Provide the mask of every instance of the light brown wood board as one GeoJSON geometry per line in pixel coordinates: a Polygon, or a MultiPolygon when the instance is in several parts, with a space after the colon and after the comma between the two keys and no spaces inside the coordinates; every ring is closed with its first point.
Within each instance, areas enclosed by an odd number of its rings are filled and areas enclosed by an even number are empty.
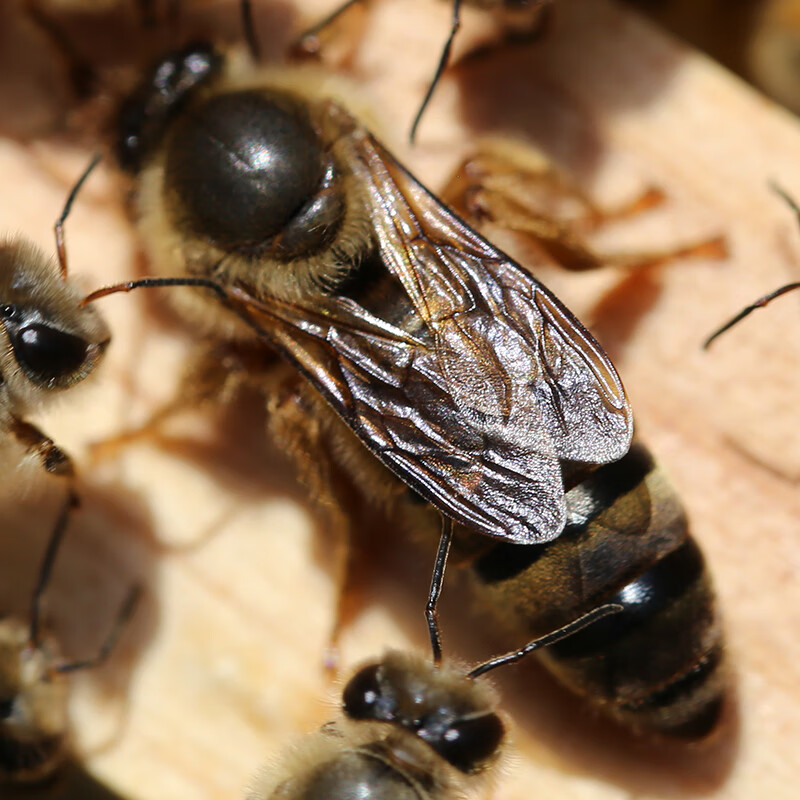
{"type": "MultiPolygon", "coordinates": [[[[600,243],[609,250],[658,247],[724,233],[732,253],[725,262],[686,262],[629,276],[616,270],[575,276],[545,269],[542,279],[595,330],[615,359],[633,401],[639,431],[666,467],[684,500],[715,577],[737,679],[738,709],[730,729],[715,746],[686,752],[635,740],[596,720],[530,664],[496,678],[514,720],[512,753],[493,794],[512,800],[535,796],[601,800],[624,798],[795,798],[800,774],[800,643],[799,476],[800,298],[791,296],[741,325],[707,353],[699,351],[703,337],[744,304],[800,273],[800,235],[793,217],[768,188],[770,178],[800,196],[800,130],[797,121],[706,59],[669,40],[629,11],[604,0],[562,0],[548,35],[535,46],[501,48],[447,71],[413,149],[404,138],[448,27],[448,7],[423,0],[379,0],[366,17],[366,33],[347,69],[372,104],[385,142],[434,190],[482,135],[501,133],[535,144],[574,176],[600,204],[614,205],[655,184],[669,196],[663,207],[604,231],[600,243]]],[[[51,586],[49,613],[68,653],[82,655],[100,640],[129,582],[144,579],[148,597],[113,661],[103,671],[74,677],[74,751],[90,772],[122,794],[137,800],[213,800],[240,797],[254,771],[296,737],[330,718],[336,697],[321,668],[334,599],[328,543],[320,540],[286,465],[242,414],[222,425],[210,412],[190,415],[170,431],[170,442],[143,442],[90,467],[87,446],[141,422],[158,403],[170,397],[192,342],[153,297],[122,296],[104,302],[114,339],[96,380],[35,420],[78,459],[84,505],[74,519],[51,586]]],[[[15,66],[3,69],[3,96],[22,96],[15,134],[0,141],[0,218],[4,230],[23,233],[50,250],[52,223],[91,149],[54,130],[68,106],[57,63],[28,30],[15,66]]],[[[430,564],[399,541],[363,585],[363,611],[344,633],[340,657],[342,671],[387,647],[425,647],[422,608],[430,564]]],[[[70,267],[88,289],[142,272],[113,171],[104,168],[87,183],[67,227],[70,267]]],[[[58,487],[44,485],[4,505],[0,589],[4,603],[23,610],[58,498],[58,487]]],[[[458,588],[446,589],[443,622],[448,653],[476,661],[498,644],[478,627],[458,588]]],[[[307,1],[300,12],[277,4],[258,8],[259,26],[272,52],[322,11],[324,3],[307,1]]],[[[77,41],[109,58],[121,27],[92,16],[71,27],[77,41]]],[[[238,23],[233,5],[198,4],[197,14],[217,15],[227,34],[235,36],[238,23]]],[[[479,14],[467,13],[457,52],[475,42],[488,24],[479,14]]],[[[525,264],[525,244],[493,234],[525,264]]],[[[13,107],[4,101],[5,129],[14,129],[13,107]]]]}

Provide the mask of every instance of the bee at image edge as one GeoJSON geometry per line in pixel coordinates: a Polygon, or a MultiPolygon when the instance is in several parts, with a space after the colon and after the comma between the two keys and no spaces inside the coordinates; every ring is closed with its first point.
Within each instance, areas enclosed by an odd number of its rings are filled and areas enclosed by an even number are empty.
{"type": "Polygon", "coordinates": [[[24,481],[35,481],[40,470],[68,481],[68,493],[74,494],[71,458],[24,417],[39,411],[61,393],[83,381],[95,371],[110,340],[109,332],[97,309],[81,305],[82,293],[68,276],[63,236],[63,225],[76,192],[88,174],[88,169],[74,188],[56,225],[58,262],[49,258],[37,247],[20,236],[0,242],[0,486],[7,486],[14,476],[22,473],[24,481]]]}
{"type": "Polygon", "coordinates": [[[444,800],[464,796],[461,790],[481,777],[495,777],[505,735],[505,723],[498,711],[498,699],[491,687],[479,678],[491,670],[515,663],[530,653],[555,644],[619,612],[619,606],[605,605],[542,637],[533,640],[519,650],[491,659],[468,671],[450,666],[439,666],[416,655],[392,650],[381,659],[357,669],[342,691],[341,718],[324,725],[318,733],[306,737],[276,765],[263,771],[246,797],[250,800],[378,800],[444,800]]]}
{"type": "Polygon", "coordinates": [[[46,548],[33,594],[30,619],[26,620],[11,616],[0,619],[0,785],[39,783],[51,777],[64,761],[68,747],[68,674],[101,666],[113,651],[121,631],[134,612],[141,594],[141,587],[134,586],[123,601],[109,634],[95,655],[85,660],[69,661],[62,660],[56,639],[42,630],[42,602],[54,562],[68,524],[74,498],[68,498],[63,505],[46,548]]]}

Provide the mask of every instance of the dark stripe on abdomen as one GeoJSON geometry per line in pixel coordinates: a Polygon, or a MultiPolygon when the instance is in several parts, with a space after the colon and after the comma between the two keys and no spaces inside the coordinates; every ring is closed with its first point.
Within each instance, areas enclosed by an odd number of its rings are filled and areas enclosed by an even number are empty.
{"type": "Polygon", "coordinates": [[[676,549],[660,560],[639,577],[628,584],[607,601],[623,605],[624,611],[605,618],[552,647],[550,651],[560,658],[583,658],[607,651],[637,627],[650,624],[655,618],[692,588],[704,570],[704,557],[693,539],[688,538],[676,549]]]}
{"type": "Polygon", "coordinates": [[[588,535],[589,525],[597,516],[613,506],[623,496],[637,489],[656,465],[648,449],[634,442],[627,454],[619,461],[600,467],[585,480],[566,494],[567,510],[567,523],[559,539],[544,544],[522,545],[499,543],[472,565],[472,569],[483,583],[492,584],[515,578],[534,564],[560,539],[567,539],[576,545],[582,537],[588,535]]]}

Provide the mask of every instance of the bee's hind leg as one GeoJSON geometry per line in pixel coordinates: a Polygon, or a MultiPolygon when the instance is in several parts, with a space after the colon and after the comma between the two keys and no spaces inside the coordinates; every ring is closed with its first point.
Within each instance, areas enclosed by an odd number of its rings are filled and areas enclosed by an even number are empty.
{"type": "Polygon", "coordinates": [[[488,140],[456,170],[442,193],[442,198],[471,224],[479,227],[485,224],[494,225],[526,236],[552,261],[561,267],[575,271],[584,271],[610,266],[634,269],[658,266],[678,259],[697,258],[723,259],[728,255],[724,238],[716,237],[662,250],[621,253],[600,253],[588,244],[587,237],[599,227],[633,217],[663,203],[666,198],[658,188],[649,188],[633,199],[614,208],[600,208],[574,185],[542,154],[534,148],[512,141],[488,140]]]}
{"type": "Polygon", "coordinates": [[[356,537],[359,523],[369,503],[353,475],[354,471],[361,473],[358,462],[363,458],[375,461],[325,403],[307,385],[302,377],[292,371],[281,383],[274,386],[267,400],[267,433],[273,445],[293,462],[299,480],[307,490],[318,525],[323,533],[323,559],[332,564],[330,568],[334,585],[334,615],[323,657],[324,668],[331,676],[335,675],[338,665],[339,641],[342,633],[363,607],[359,578],[363,566],[356,537]]]}
{"type": "MultiPolygon", "coordinates": [[[[232,402],[239,394],[243,387],[254,382],[258,373],[242,348],[235,345],[221,344],[203,348],[189,360],[173,397],[153,411],[143,423],[102,440],[93,443],[89,449],[90,463],[94,464],[116,456],[122,450],[141,441],[150,441],[157,444],[163,435],[165,427],[176,417],[190,410],[209,406],[220,407],[232,402]]],[[[263,358],[263,347],[261,360],[267,363],[259,366],[263,372],[269,367],[269,359],[263,358]]]]}

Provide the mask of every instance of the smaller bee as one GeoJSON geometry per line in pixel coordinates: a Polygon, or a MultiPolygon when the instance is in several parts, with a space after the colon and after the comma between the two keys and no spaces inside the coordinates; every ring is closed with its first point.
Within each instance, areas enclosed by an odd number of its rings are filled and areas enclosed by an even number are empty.
{"type": "MultiPolygon", "coordinates": [[[[461,7],[465,5],[491,13],[502,26],[507,39],[532,39],[543,29],[552,0],[451,0],[452,7],[451,26],[432,79],[413,121],[409,136],[410,142],[414,142],[421,119],[448,64],[454,39],[461,26],[461,7]]],[[[344,13],[357,4],[364,4],[367,0],[346,0],[343,4],[317,24],[300,36],[293,49],[297,53],[310,54],[318,51],[320,34],[340,18],[344,13]]],[[[242,19],[249,20],[251,0],[242,0],[242,19]]],[[[247,34],[252,53],[257,54],[258,49],[253,36],[247,34]]],[[[245,30],[252,30],[252,26],[245,22],[245,30]]]]}
{"type": "Polygon", "coordinates": [[[45,405],[51,398],[88,377],[97,366],[109,342],[110,335],[104,321],[95,309],[81,305],[82,293],[68,280],[63,226],[76,193],[97,161],[93,161],[71,193],[55,227],[58,257],[57,265],[34,245],[21,238],[12,238],[0,243],[0,486],[6,485],[13,471],[24,467],[25,460],[35,462],[48,473],[69,479],[69,494],[74,498],[73,467],[70,458],[47,436],[24,418],[45,405]],[[21,463],[18,452],[20,445],[24,451],[21,463]]]}
{"type": "Polygon", "coordinates": [[[67,711],[68,687],[65,677],[68,673],[101,666],[113,650],[123,627],[134,611],[141,593],[140,587],[135,586],[125,598],[110,633],[95,655],[85,660],[65,661],[61,659],[56,641],[43,633],[41,624],[43,595],[75,501],[71,496],[63,505],[46,549],[34,590],[30,620],[9,617],[0,621],[0,786],[4,783],[28,784],[41,781],[52,775],[62,762],[66,752],[68,725],[67,711]]]}
{"type": "Polygon", "coordinates": [[[527,644],[521,649],[490,660],[465,673],[453,667],[438,667],[420,656],[390,650],[381,660],[362,666],[347,683],[342,694],[342,719],[330,722],[306,740],[275,769],[260,776],[247,796],[248,800],[319,800],[359,798],[363,800],[448,800],[462,797],[461,788],[466,779],[490,770],[497,761],[505,735],[505,725],[497,709],[497,698],[490,686],[475,679],[500,666],[517,662],[529,653],[562,640],[603,617],[616,613],[622,607],[610,604],[594,610],[566,626],[527,644]]]}

